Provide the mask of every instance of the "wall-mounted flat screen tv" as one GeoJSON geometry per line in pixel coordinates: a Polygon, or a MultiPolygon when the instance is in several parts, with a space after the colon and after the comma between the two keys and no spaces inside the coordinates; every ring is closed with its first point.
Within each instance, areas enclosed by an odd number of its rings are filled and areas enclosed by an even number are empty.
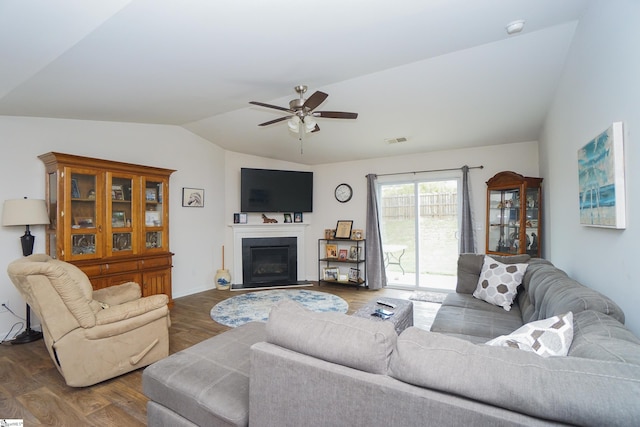
{"type": "Polygon", "coordinates": [[[313,172],[246,168],[241,168],[241,212],[312,212],[313,188],[313,172]]]}

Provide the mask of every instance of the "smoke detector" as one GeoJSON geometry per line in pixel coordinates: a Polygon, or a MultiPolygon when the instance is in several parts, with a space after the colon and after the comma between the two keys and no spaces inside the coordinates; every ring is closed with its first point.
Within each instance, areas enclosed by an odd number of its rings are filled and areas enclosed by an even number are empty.
{"type": "Polygon", "coordinates": [[[507,34],[511,35],[519,33],[523,30],[525,22],[524,20],[517,20],[507,24],[506,28],[507,34]]]}

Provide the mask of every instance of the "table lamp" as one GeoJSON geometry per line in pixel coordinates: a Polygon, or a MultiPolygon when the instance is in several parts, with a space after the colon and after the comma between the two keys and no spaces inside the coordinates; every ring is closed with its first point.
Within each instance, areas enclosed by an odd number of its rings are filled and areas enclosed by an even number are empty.
{"type": "MultiPolygon", "coordinates": [[[[26,226],[25,234],[20,238],[22,246],[23,255],[27,256],[32,254],[35,240],[35,236],[31,235],[29,228],[30,225],[34,225],[49,224],[49,217],[45,200],[33,199],[25,199],[16,199],[6,200],[3,207],[2,226],[26,226]]],[[[28,304],[26,306],[26,330],[15,337],[11,342],[13,344],[19,344],[31,342],[42,338],[42,332],[32,330],[30,326],[30,308],[28,304]]]]}

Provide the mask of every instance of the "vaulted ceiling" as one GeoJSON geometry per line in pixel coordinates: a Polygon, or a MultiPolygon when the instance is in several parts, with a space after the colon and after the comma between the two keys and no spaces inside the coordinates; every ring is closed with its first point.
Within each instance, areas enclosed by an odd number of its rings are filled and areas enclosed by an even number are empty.
{"type": "Polygon", "coordinates": [[[0,1],[0,115],[41,117],[179,125],[226,149],[239,152],[307,164],[317,164],[467,147],[537,140],[561,72],[577,24],[589,0],[326,0],[318,3],[287,0],[117,0],[101,1],[63,0],[47,2],[32,0],[0,1]],[[263,127],[256,126],[287,113],[249,104],[252,100],[286,107],[296,96],[294,85],[308,85],[307,96],[320,89],[330,95],[316,110],[358,112],[357,120],[317,119],[322,131],[305,135],[302,144],[285,122],[263,127]],[[526,21],[523,32],[508,36],[504,26],[518,18],[526,21]],[[407,142],[389,144],[388,139],[403,137],[407,142]]]}

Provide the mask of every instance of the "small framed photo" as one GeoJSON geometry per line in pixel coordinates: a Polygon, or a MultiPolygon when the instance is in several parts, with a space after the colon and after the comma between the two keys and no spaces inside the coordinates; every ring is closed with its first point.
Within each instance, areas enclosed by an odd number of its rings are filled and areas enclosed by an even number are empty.
{"type": "Polygon", "coordinates": [[[339,220],[337,223],[335,237],[337,239],[351,239],[351,233],[353,222],[352,220],[339,220]]]}
{"type": "Polygon", "coordinates": [[[112,185],[112,200],[124,200],[124,196],[123,187],[120,185],[112,185]]]}
{"type": "Polygon", "coordinates": [[[339,269],[336,267],[325,267],[323,270],[323,280],[328,281],[337,281],[339,277],[339,269]]]}
{"type": "Polygon", "coordinates": [[[125,227],[126,220],[125,213],[124,211],[113,211],[112,214],[112,227],[115,228],[125,227]]]}
{"type": "Polygon", "coordinates": [[[248,214],[246,213],[239,213],[239,223],[242,224],[247,224],[248,222],[248,214]]]}
{"type": "Polygon", "coordinates": [[[362,248],[359,246],[351,246],[349,252],[349,260],[362,260],[362,248]]]}
{"type": "Polygon", "coordinates": [[[326,258],[334,258],[332,259],[338,258],[338,250],[337,245],[333,244],[327,244],[326,247],[326,258]]]}
{"type": "Polygon", "coordinates": [[[297,223],[302,223],[303,221],[303,216],[302,212],[295,212],[294,215],[294,222],[297,223]]]}
{"type": "Polygon", "coordinates": [[[145,191],[145,197],[146,201],[150,201],[154,202],[158,200],[156,188],[146,188],[145,191]]]}
{"type": "Polygon", "coordinates": [[[335,229],[325,229],[325,239],[327,240],[331,240],[335,238],[335,229]]]}
{"type": "Polygon", "coordinates": [[[352,267],[352,268],[349,269],[348,279],[350,282],[354,282],[359,283],[360,281],[360,270],[352,267]]]}
{"type": "Polygon", "coordinates": [[[233,223],[235,224],[239,224],[240,222],[240,214],[238,213],[234,213],[233,218],[233,223]]]}
{"type": "Polygon", "coordinates": [[[338,258],[339,260],[346,261],[348,258],[348,250],[346,249],[340,249],[339,251],[338,258]]]}
{"type": "Polygon", "coordinates": [[[184,207],[204,207],[204,189],[190,188],[184,187],[182,195],[183,196],[182,205],[184,207]]]}
{"type": "Polygon", "coordinates": [[[160,226],[161,226],[160,213],[159,211],[145,211],[145,225],[149,227],[160,226]]]}
{"type": "Polygon", "coordinates": [[[363,240],[364,238],[364,233],[362,229],[353,229],[351,235],[351,239],[354,240],[363,240]]]}
{"type": "Polygon", "coordinates": [[[284,223],[292,223],[292,214],[290,213],[285,213],[284,216],[284,223]]]}

